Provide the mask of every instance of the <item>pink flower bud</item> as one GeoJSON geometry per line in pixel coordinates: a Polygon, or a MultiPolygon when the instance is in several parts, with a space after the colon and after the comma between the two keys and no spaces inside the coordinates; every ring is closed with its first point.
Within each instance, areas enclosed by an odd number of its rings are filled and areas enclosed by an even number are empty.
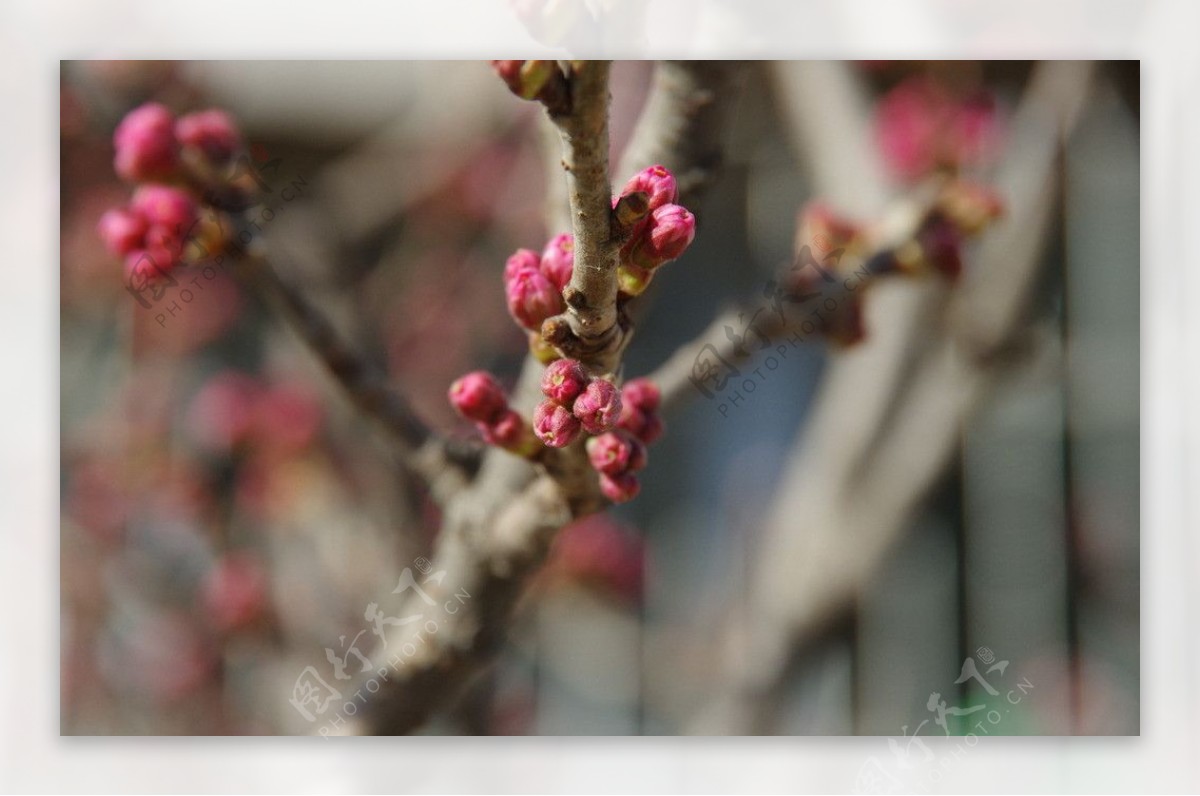
{"type": "Polygon", "coordinates": [[[621,191],[621,195],[637,192],[645,192],[649,198],[649,210],[654,210],[665,205],[676,202],[678,194],[676,181],[672,174],[664,167],[660,165],[654,165],[643,170],[632,177],[621,191]]]}
{"type": "Polygon", "coordinates": [[[185,191],[169,186],[154,184],[141,185],[134,193],[130,205],[131,211],[140,216],[152,227],[156,226],[181,238],[189,232],[196,219],[196,207],[192,199],[185,191]]]}
{"type": "Polygon", "coordinates": [[[563,311],[564,306],[561,294],[539,271],[522,270],[516,273],[506,284],[506,298],[509,311],[513,318],[524,327],[531,330],[538,330],[545,319],[563,311]]]}
{"type": "Polygon", "coordinates": [[[640,491],[640,484],[634,473],[626,472],[616,475],[601,474],[599,478],[600,488],[605,497],[614,503],[625,503],[635,498],[640,491]]]}
{"type": "Polygon", "coordinates": [[[695,219],[692,213],[679,205],[669,204],[658,208],[652,213],[649,234],[649,249],[653,256],[661,262],[676,259],[683,253],[695,237],[695,219]]]}
{"type": "Polygon", "coordinates": [[[507,259],[504,271],[504,280],[506,285],[512,281],[519,273],[526,271],[539,271],[541,267],[541,259],[537,253],[529,249],[519,249],[507,259]]]}
{"type": "Polygon", "coordinates": [[[510,409],[505,409],[490,422],[476,424],[484,440],[489,444],[526,457],[532,456],[540,447],[529,426],[519,413],[510,409]]]}
{"type": "Polygon", "coordinates": [[[451,384],[448,392],[449,400],[459,414],[468,419],[483,423],[488,423],[498,418],[508,407],[507,397],[502,387],[491,374],[484,371],[476,371],[464,375],[451,384]]]}
{"type": "Polygon", "coordinates": [[[533,430],[538,437],[547,446],[559,448],[567,446],[579,435],[581,428],[581,423],[567,408],[548,400],[538,405],[533,416],[533,430]]]}
{"type": "Polygon", "coordinates": [[[168,275],[179,263],[180,259],[177,252],[163,248],[148,248],[146,249],[135,249],[125,256],[124,267],[127,284],[135,290],[150,288],[155,290],[155,295],[159,295],[160,286],[165,287],[170,285],[175,278],[168,275]]]}
{"type": "Polygon", "coordinates": [[[573,234],[563,233],[552,238],[543,251],[541,258],[541,271],[544,276],[561,291],[570,281],[573,269],[574,251],[573,234]]]}
{"type": "Polygon", "coordinates": [[[630,433],[647,445],[651,444],[661,437],[664,432],[665,428],[661,418],[656,411],[646,411],[626,402],[623,406],[617,423],[617,427],[630,433]]]}
{"type": "Polygon", "coordinates": [[[622,388],[622,396],[624,403],[646,412],[652,412],[658,409],[661,399],[661,394],[659,388],[647,378],[639,378],[628,381],[622,388]]]}
{"type": "Polygon", "coordinates": [[[692,241],[695,234],[695,217],[683,207],[671,203],[660,207],[653,211],[647,228],[628,245],[628,259],[632,264],[645,268],[652,269],[681,255],[692,241]]]}
{"type": "Polygon", "coordinates": [[[112,253],[118,255],[125,255],[142,246],[147,227],[146,221],[140,216],[125,209],[116,208],[106,211],[101,217],[97,226],[97,232],[112,253]]]}
{"type": "Polygon", "coordinates": [[[546,60],[496,60],[492,62],[493,68],[514,94],[524,99],[535,99],[554,75],[558,68],[554,61],[546,60]]]}
{"type": "Polygon", "coordinates": [[[621,473],[635,471],[644,468],[647,458],[645,446],[637,439],[624,430],[605,433],[589,439],[586,444],[589,461],[594,469],[606,475],[617,475],[621,473]]]}
{"type": "Polygon", "coordinates": [[[120,177],[132,182],[163,178],[171,175],[178,167],[178,143],[175,137],[173,116],[165,106],[155,103],[149,103],[136,108],[125,116],[114,132],[114,145],[116,152],[114,162],[114,169],[120,177]]]}
{"type": "Polygon", "coordinates": [[[885,95],[876,106],[874,123],[876,139],[886,164],[899,177],[906,180],[916,180],[939,168],[957,169],[986,161],[996,151],[1000,136],[1000,125],[993,98],[986,94],[969,97],[956,96],[941,84],[928,78],[914,77],[899,84],[885,95]]]}
{"type": "Polygon", "coordinates": [[[174,129],[176,137],[183,146],[192,147],[198,150],[209,160],[216,163],[226,163],[241,145],[241,136],[236,124],[228,113],[217,109],[211,109],[185,115],[176,122],[174,129]]]}
{"type": "Polygon", "coordinates": [[[583,392],[574,402],[573,413],[590,434],[601,434],[614,428],[622,409],[621,394],[611,382],[600,378],[591,381],[583,392]]]}
{"type": "Polygon", "coordinates": [[[542,391],[545,396],[555,402],[569,407],[572,403],[585,389],[590,381],[590,378],[580,363],[572,359],[558,359],[549,365],[543,375],[541,386],[542,391]]]}

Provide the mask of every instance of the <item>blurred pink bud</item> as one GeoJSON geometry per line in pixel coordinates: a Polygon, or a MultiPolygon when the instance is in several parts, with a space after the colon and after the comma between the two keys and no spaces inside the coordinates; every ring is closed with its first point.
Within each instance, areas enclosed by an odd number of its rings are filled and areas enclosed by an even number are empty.
{"type": "Polygon", "coordinates": [[[513,318],[525,328],[537,331],[545,319],[562,312],[564,308],[561,292],[538,271],[520,270],[506,284],[506,300],[509,311],[513,318]]]}
{"type": "Polygon", "coordinates": [[[114,143],[115,151],[114,168],[118,175],[127,181],[136,182],[169,177],[178,167],[178,143],[175,137],[173,116],[165,106],[157,103],[147,103],[129,112],[118,125],[114,133],[114,143]]]}
{"type": "Polygon", "coordinates": [[[235,122],[229,114],[219,109],[211,109],[188,114],[180,118],[175,124],[174,130],[177,139],[183,146],[197,148],[209,160],[215,163],[223,163],[228,161],[241,145],[241,135],[235,122]]]}
{"type": "Polygon", "coordinates": [[[504,409],[490,422],[476,424],[483,438],[489,444],[525,456],[531,456],[539,447],[529,426],[519,413],[510,409],[504,409]]]}
{"type": "Polygon", "coordinates": [[[621,598],[637,601],[641,596],[647,556],[644,542],[637,534],[615,522],[608,513],[596,513],[588,516],[565,527],[555,540],[551,558],[551,566],[570,579],[605,588],[621,598]]]}
{"type": "Polygon", "coordinates": [[[628,381],[622,388],[622,396],[625,403],[646,412],[652,412],[658,409],[661,399],[661,394],[659,389],[653,382],[646,378],[639,378],[628,381]]]}
{"type": "Polygon", "coordinates": [[[114,255],[125,255],[142,245],[147,228],[146,221],[140,216],[125,209],[115,208],[107,211],[101,216],[97,226],[97,231],[107,247],[114,255]]]}
{"type": "Polygon", "coordinates": [[[257,399],[261,391],[259,383],[248,375],[227,370],[209,379],[193,398],[187,413],[187,426],[200,444],[211,450],[226,452],[245,441],[253,429],[256,416],[257,399]]]}
{"type": "Polygon", "coordinates": [[[541,258],[541,272],[551,283],[561,291],[565,288],[570,281],[573,269],[574,251],[573,235],[569,233],[563,233],[552,238],[543,251],[541,258]]]}
{"type": "Polygon", "coordinates": [[[148,287],[157,291],[158,284],[171,285],[175,278],[168,275],[180,261],[177,252],[161,247],[152,247],[143,249],[135,249],[125,256],[124,267],[126,282],[137,291],[148,287]]]}
{"type": "Polygon", "coordinates": [[[501,385],[491,374],[484,371],[476,371],[464,375],[451,384],[448,392],[449,400],[459,414],[468,419],[483,423],[489,423],[499,418],[508,408],[508,399],[501,385]]]}
{"type": "Polygon", "coordinates": [[[571,359],[558,359],[549,365],[543,375],[541,383],[541,388],[544,395],[555,402],[569,407],[572,403],[584,390],[590,382],[590,378],[583,367],[578,361],[571,359]]]}
{"type": "Polygon", "coordinates": [[[195,204],[187,192],[173,187],[155,184],[141,185],[134,193],[130,205],[131,211],[140,216],[152,227],[156,226],[180,238],[188,233],[196,220],[197,213],[195,204]]]}
{"type": "Polygon", "coordinates": [[[665,427],[657,411],[646,411],[628,403],[624,403],[617,423],[617,427],[626,431],[641,440],[644,444],[649,445],[658,440],[664,432],[665,427]]]}
{"type": "Polygon", "coordinates": [[[259,397],[256,407],[256,420],[257,430],[264,442],[290,453],[302,450],[313,442],[320,430],[324,416],[320,399],[308,386],[298,382],[283,382],[271,386],[259,397]]]}
{"type": "Polygon", "coordinates": [[[504,271],[504,281],[507,286],[519,273],[527,271],[539,271],[541,267],[541,259],[537,253],[529,249],[519,249],[507,259],[504,271]]]}
{"type": "Polygon", "coordinates": [[[599,478],[600,488],[605,497],[614,503],[623,503],[634,499],[640,491],[640,484],[636,476],[631,471],[614,475],[600,474],[599,478]]]}
{"type": "Polygon", "coordinates": [[[557,64],[550,60],[497,60],[491,62],[494,70],[514,94],[527,100],[536,98],[558,70],[557,64]]]}
{"type": "Polygon", "coordinates": [[[999,141],[999,121],[991,95],[980,95],[965,100],[954,97],[944,88],[928,78],[915,77],[900,83],[880,100],[876,108],[874,122],[876,139],[887,165],[899,177],[906,180],[918,179],[941,167],[955,169],[978,164],[992,154],[999,141]]]}
{"type": "Polygon", "coordinates": [[[601,434],[612,429],[615,425],[622,409],[621,395],[617,388],[608,380],[600,378],[593,379],[575,401],[573,407],[574,414],[590,434],[601,434]]]}
{"type": "Polygon", "coordinates": [[[621,195],[637,192],[645,192],[649,198],[648,204],[651,211],[668,204],[676,202],[678,194],[676,181],[673,175],[664,167],[660,165],[653,165],[639,172],[630,179],[621,191],[621,195]]]}
{"type": "Polygon", "coordinates": [[[645,446],[628,432],[622,431],[613,431],[590,438],[586,444],[589,461],[594,469],[603,474],[612,475],[639,470],[645,467],[647,456],[645,446]]]}
{"type": "Polygon", "coordinates": [[[231,553],[222,557],[207,573],[201,586],[201,598],[202,606],[210,623],[219,630],[227,632],[245,628],[253,623],[263,615],[267,606],[268,585],[266,573],[256,559],[244,553],[231,553]]]}
{"type": "Polygon", "coordinates": [[[533,430],[546,446],[558,448],[565,447],[577,438],[581,429],[581,423],[567,408],[548,399],[538,405],[533,416],[533,430]]]}

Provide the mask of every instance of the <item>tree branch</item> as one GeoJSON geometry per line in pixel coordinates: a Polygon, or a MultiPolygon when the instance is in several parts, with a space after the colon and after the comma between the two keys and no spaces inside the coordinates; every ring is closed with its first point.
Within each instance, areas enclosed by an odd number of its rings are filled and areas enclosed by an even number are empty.
{"type": "Polygon", "coordinates": [[[426,427],[403,398],[388,387],[383,373],[356,353],[341,337],[327,317],[297,290],[282,279],[268,260],[262,242],[256,240],[235,260],[235,272],[245,285],[280,315],[322,363],[350,400],[363,414],[379,423],[396,446],[403,466],[423,481],[436,501],[442,504],[465,483],[466,474],[473,466],[477,452],[464,445],[453,445],[426,427]]]}
{"type": "Polygon", "coordinates": [[[769,732],[778,695],[792,661],[823,629],[835,624],[902,533],[952,457],[963,422],[984,399],[1001,371],[996,353],[1004,351],[1021,332],[1031,290],[1043,261],[1042,250],[1056,186],[1054,165],[1063,140],[1075,122],[1091,81],[1092,65],[1064,61],[1040,65],[1014,121],[1014,143],[996,181],[1015,213],[986,240],[975,268],[957,295],[937,285],[896,285],[878,292],[869,306],[872,324],[880,330],[864,345],[834,360],[808,424],[805,441],[785,469],[756,559],[746,610],[751,619],[729,625],[730,655],[723,690],[697,725],[698,730],[728,732],[769,732]],[[974,315],[970,309],[989,304],[1003,308],[974,315]]]}
{"type": "MultiPolygon", "coordinates": [[[[565,449],[549,451],[537,469],[525,460],[496,449],[487,449],[476,479],[448,503],[433,559],[434,570],[447,573],[435,590],[438,604],[462,589],[472,595],[453,612],[438,617],[437,633],[425,635],[419,652],[389,670],[389,677],[361,715],[343,729],[349,733],[403,733],[415,730],[458,695],[471,678],[485,668],[502,648],[514,606],[531,575],[539,568],[556,533],[574,518],[605,507],[580,442],[565,449]]],[[[607,174],[607,63],[598,72],[590,62],[575,73],[586,81],[572,83],[572,115],[551,118],[562,132],[563,146],[573,167],[568,176],[576,244],[576,270],[580,294],[593,290],[610,297],[615,322],[615,247],[610,239],[611,194],[607,174]],[[578,265],[599,256],[599,270],[578,265]],[[588,129],[597,140],[581,138],[588,129]],[[613,261],[604,260],[611,246],[613,261]]],[[[715,91],[707,115],[692,113],[694,105],[673,100],[664,104],[689,117],[685,122],[664,111],[642,119],[637,139],[647,142],[647,152],[665,152],[668,144],[655,143],[661,136],[673,139],[691,126],[717,119],[715,103],[728,98],[728,91],[715,91]]],[[[510,402],[518,411],[530,411],[540,396],[539,383],[544,366],[528,356],[510,402]]],[[[394,629],[372,658],[379,669],[397,650],[417,649],[419,628],[408,626],[394,629]]],[[[597,350],[591,364],[608,372],[617,366],[620,344],[597,350]]],[[[699,166],[678,158],[669,160],[684,170],[711,175],[719,156],[699,166]]],[[[409,596],[402,610],[419,612],[426,604],[416,595],[409,596]]],[[[597,311],[600,305],[589,300],[582,313],[597,311]]],[[[718,131],[705,131],[705,135],[719,141],[718,131]]],[[[655,94],[669,89],[656,83],[655,94]]]]}
{"type": "Polygon", "coordinates": [[[569,112],[549,114],[561,134],[563,152],[562,163],[566,176],[574,239],[574,268],[570,282],[563,292],[569,309],[565,314],[571,331],[578,340],[580,359],[601,372],[614,372],[622,343],[622,334],[617,324],[617,243],[612,234],[611,189],[608,172],[608,119],[610,63],[605,60],[573,63],[570,78],[571,99],[569,112]]]}

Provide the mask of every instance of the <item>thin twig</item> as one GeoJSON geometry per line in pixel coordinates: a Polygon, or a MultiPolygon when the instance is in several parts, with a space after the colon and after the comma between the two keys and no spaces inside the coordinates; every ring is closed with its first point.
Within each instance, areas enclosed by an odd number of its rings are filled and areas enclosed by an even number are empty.
{"type": "Polygon", "coordinates": [[[465,470],[469,470],[474,453],[464,446],[453,446],[425,425],[401,396],[388,387],[383,373],[347,345],[328,318],[299,291],[282,279],[268,260],[261,242],[255,240],[235,263],[235,272],[250,289],[276,310],[327,369],[351,401],[364,415],[377,421],[396,445],[403,466],[427,484],[434,499],[442,503],[465,483],[465,470]]]}

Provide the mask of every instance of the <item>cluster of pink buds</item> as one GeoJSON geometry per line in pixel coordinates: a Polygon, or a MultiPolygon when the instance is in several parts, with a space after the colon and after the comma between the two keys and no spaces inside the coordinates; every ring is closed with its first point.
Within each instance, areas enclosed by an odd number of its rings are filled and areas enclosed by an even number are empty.
{"type": "Polygon", "coordinates": [[[491,374],[484,371],[476,371],[463,375],[451,385],[448,394],[451,404],[462,417],[475,422],[477,428],[487,443],[525,457],[536,455],[538,444],[524,418],[509,406],[508,396],[501,385],[491,374]]]}
{"type": "Polygon", "coordinates": [[[541,387],[546,399],[536,409],[534,415],[534,431],[546,446],[560,448],[569,445],[583,432],[593,435],[602,434],[614,428],[622,408],[620,392],[610,380],[590,377],[579,361],[571,359],[560,359],[551,363],[544,372],[541,387]]]}
{"type": "Polygon", "coordinates": [[[241,181],[232,173],[234,156],[243,147],[241,134],[230,116],[221,110],[200,111],[176,118],[164,105],[149,102],[128,113],[114,131],[114,169],[121,178],[138,185],[128,206],[109,210],[101,218],[96,231],[113,254],[124,258],[126,274],[133,281],[149,283],[184,262],[218,253],[228,244],[228,234],[218,209],[202,216],[200,206],[220,196],[229,207],[242,204],[254,195],[257,187],[241,181]]]}
{"type": "Polygon", "coordinates": [[[586,445],[590,463],[599,474],[601,491],[610,500],[616,503],[626,502],[634,498],[640,490],[640,484],[635,474],[647,464],[647,446],[662,435],[664,427],[658,413],[660,394],[658,388],[647,379],[636,379],[627,383],[621,390],[621,409],[615,429],[589,439],[586,445]]]}
{"type": "Polygon", "coordinates": [[[632,177],[612,203],[615,208],[624,197],[639,192],[647,196],[648,214],[636,223],[620,251],[619,283],[621,294],[628,296],[639,296],[648,286],[655,270],[662,265],[681,256],[695,237],[695,216],[677,203],[678,192],[675,178],[664,166],[655,165],[645,169],[632,177]]]}

